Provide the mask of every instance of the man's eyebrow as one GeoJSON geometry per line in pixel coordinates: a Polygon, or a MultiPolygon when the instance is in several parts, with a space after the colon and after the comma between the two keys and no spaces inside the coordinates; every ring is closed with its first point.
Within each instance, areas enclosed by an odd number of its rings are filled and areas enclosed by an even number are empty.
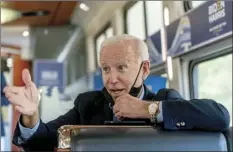
{"type": "Polygon", "coordinates": [[[128,57],[123,57],[121,60],[120,58],[118,62],[127,62],[127,63],[133,60],[128,57]]]}
{"type": "Polygon", "coordinates": [[[108,66],[108,64],[104,62],[99,64],[103,65],[101,66],[108,66]]]}
{"type": "Polygon", "coordinates": [[[116,65],[129,65],[129,62],[117,62],[116,65]]]}

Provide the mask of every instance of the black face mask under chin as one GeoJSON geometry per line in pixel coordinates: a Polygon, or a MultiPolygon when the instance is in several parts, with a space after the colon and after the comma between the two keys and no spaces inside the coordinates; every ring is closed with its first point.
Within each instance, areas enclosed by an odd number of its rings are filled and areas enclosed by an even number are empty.
{"type": "Polygon", "coordinates": [[[137,87],[132,87],[129,93],[131,96],[138,97],[140,95],[142,88],[143,85],[139,86],[141,87],[135,88],[137,87]]]}
{"type": "MultiPolygon", "coordinates": [[[[139,87],[138,88],[134,87],[135,84],[137,80],[141,70],[143,63],[143,61],[140,66],[140,68],[135,80],[129,92],[130,95],[134,97],[138,97],[141,93],[143,85],[143,84],[139,87]]],[[[103,92],[106,99],[107,99],[113,106],[114,102],[111,96],[106,89],[107,88],[103,88],[102,92],[103,92]]]]}
{"type": "Polygon", "coordinates": [[[141,70],[143,63],[144,62],[142,62],[139,69],[138,73],[134,82],[131,88],[129,93],[131,96],[138,97],[138,95],[140,95],[143,85],[143,84],[139,87],[138,88],[134,87],[135,84],[137,80],[141,70]]]}

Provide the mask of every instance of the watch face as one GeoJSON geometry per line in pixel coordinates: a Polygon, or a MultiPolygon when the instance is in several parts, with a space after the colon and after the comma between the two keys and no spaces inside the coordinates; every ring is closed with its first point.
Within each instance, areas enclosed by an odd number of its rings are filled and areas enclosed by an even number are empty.
{"type": "Polygon", "coordinates": [[[153,103],[149,105],[149,113],[151,114],[155,114],[157,110],[157,104],[153,103]]]}

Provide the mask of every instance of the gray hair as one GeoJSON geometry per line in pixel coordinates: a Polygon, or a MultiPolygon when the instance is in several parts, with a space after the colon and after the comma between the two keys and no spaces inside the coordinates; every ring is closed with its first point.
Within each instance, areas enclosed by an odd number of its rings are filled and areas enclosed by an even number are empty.
{"type": "Polygon", "coordinates": [[[141,58],[143,62],[144,61],[149,60],[149,56],[147,44],[142,40],[134,36],[126,34],[122,34],[124,35],[111,36],[113,37],[108,38],[101,44],[100,51],[106,46],[111,45],[122,42],[130,42],[126,44],[130,45],[128,46],[136,47],[138,52],[137,52],[141,58]],[[136,46],[132,46],[133,45],[135,45],[136,43],[136,46]],[[132,42],[134,43],[129,43],[132,42]]]}

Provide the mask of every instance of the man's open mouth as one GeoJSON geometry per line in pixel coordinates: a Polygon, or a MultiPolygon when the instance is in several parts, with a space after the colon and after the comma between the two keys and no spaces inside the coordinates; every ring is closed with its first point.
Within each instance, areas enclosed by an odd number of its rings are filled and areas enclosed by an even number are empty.
{"type": "Polygon", "coordinates": [[[121,93],[124,89],[114,89],[110,90],[112,93],[117,94],[121,93]]]}

